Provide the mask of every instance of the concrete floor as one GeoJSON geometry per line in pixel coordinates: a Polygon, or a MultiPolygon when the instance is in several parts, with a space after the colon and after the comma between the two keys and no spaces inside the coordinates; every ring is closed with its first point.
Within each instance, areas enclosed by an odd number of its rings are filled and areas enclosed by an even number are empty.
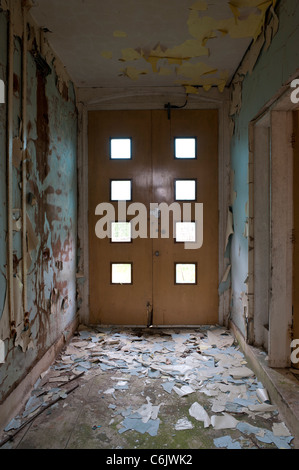
{"type": "Polygon", "coordinates": [[[237,342],[230,332],[219,327],[203,327],[195,329],[181,329],[163,330],[149,329],[89,328],[82,326],[48,371],[43,374],[33,391],[25,409],[11,422],[1,437],[2,449],[165,449],[288,449],[298,448],[298,435],[293,435],[284,422],[277,404],[272,402],[263,403],[260,392],[264,387],[249,366],[237,342]]]}

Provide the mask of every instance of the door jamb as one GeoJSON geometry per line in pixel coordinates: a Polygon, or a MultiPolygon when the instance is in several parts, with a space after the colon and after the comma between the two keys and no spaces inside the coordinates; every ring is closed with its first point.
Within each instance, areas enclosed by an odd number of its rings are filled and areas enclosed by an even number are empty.
{"type": "Polygon", "coordinates": [[[284,368],[290,366],[292,323],[292,284],[293,262],[292,256],[293,250],[292,242],[293,222],[293,153],[292,142],[293,126],[292,111],[299,107],[292,103],[290,98],[291,90],[288,83],[280,92],[249,124],[249,185],[249,240],[248,266],[249,280],[249,317],[248,344],[258,346],[263,336],[259,313],[256,309],[260,300],[254,297],[257,293],[256,285],[261,281],[261,275],[255,267],[255,253],[257,249],[255,237],[255,216],[254,207],[260,203],[255,198],[257,194],[254,186],[257,182],[254,177],[254,163],[259,154],[256,142],[262,127],[269,129],[270,143],[270,181],[271,189],[270,202],[271,206],[269,248],[270,253],[269,318],[269,330],[265,341],[268,351],[268,367],[284,368]]]}

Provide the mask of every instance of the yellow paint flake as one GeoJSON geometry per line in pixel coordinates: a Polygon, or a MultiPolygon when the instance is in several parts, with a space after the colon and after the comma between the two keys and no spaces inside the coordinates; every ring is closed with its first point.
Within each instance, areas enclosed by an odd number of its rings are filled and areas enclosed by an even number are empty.
{"type": "Polygon", "coordinates": [[[167,58],[169,65],[182,65],[183,61],[183,59],[179,58],[171,58],[169,57],[167,58]]]}
{"type": "Polygon", "coordinates": [[[200,16],[196,10],[191,10],[189,15],[188,26],[190,34],[195,38],[202,41],[202,45],[206,45],[207,40],[216,36],[212,33],[218,31],[224,34],[228,34],[233,38],[238,38],[251,37],[256,39],[261,32],[265,21],[265,15],[269,7],[275,5],[276,0],[232,0],[228,3],[233,13],[233,17],[225,19],[219,20],[206,16],[200,16]],[[257,8],[261,14],[251,13],[244,19],[240,19],[240,8],[257,8]]]}
{"type": "Polygon", "coordinates": [[[126,76],[132,80],[134,80],[134,81],[138,80],[140,75],[144,75],[148,73],[148,71],[146,70],[139,70],[133,67],[127,67],[126,69],[122,70],[123,75],[126,76]]]}
{"type": "Polygon", "coordinates": [[[191,58],[203,56],[208,56],[209,52],[207,48],[203,46],[201,41],[196,39],[186,40],[183,44],[168,49],[162,48],[159,43],[151,52],[147,54],[144,51],[141,55],[147,62],[151,64],[154,73],[158,73],[158,62],[160,59],[164,59],[168,60],[169,65],[174,65],[172,64],[181,65],[185,61],[191,60],[191,58]]]}
{"type": "Polygon", "coordinates": [[[111,51],[102,51],[101,54],[102,57],[106,59],[112,59],[113,55],[111,51]]]}
{"type": "Polygon", "coordinates": [[[224,29],[218,28],[218,31],[222,33],[222,36],[224,36],[228,34],[228,29],[224,29]]]}
{"type": "Polygon", "coordinates": [[[143,57],[152,67],[154,73],[158,73],[158,69],[157,65],[159,60],[165,58],[165,49],[162,48],[160,44],[157,45],[157,46],[148,53],[147,53],[143,51],[143,57]]]}
{"type": "Polygon", "coordinates": [[[207,33],[206,37],[203,38],[202,42],[202,46],[205,47],[206,47],[206,44],[208,40],[215,38],[217,38],[217,34],[215,32],[211,31],[212,32],[207,33]]]}
{"type": "Polygon", "coordinates": [[[204,90],[207,91],[214,86],[217,86],[219,91],[223,92],[228,80],[227,72],[222,72],[218,78],[217,77],[205,78],[205,76],[200,77],[196,82],[192,82],[191,80],[185,81],[178,81],[176,82],[180,84],[186,88],[187,86],[194,87],[203,87],[204,90]]]}
{"type": "Polygon", "coordinates": [[[226,85],[226,81],[224,80],[222,80],[218,85],[218,89],[221,94],[224,90],[226,85]]]}
{"type": "Polygon", "coordinates": [[[275,0],[230,0],[229,5],[239,9],[242,8],[258,8],[262,11],[264,11],[265,5],[266,4],[268,4],[267,8],[271,5],[277,1],[275,0]]]}
{"type": "Polygon", "coordinates": [[[250,37],[254,38],[259,34],[264,23],[264,19],[260,15],[250,14],[247,19],[243,20],[239,20],[237,24],[233,24],[229,29],[229,33],[231,38],[243,38],[250,37]]]}
{"type": "Polygon", "coordinates": [[[193,64],[189,62],[185,62],[182,66],[178,67],[177,71],[177,75],[181,75],[186,77],[192,81],[193,85],[197,83],[204,75],[217,73],[217,69],[213,68],[209,66],[204,63],[200,62],[196,64],[193,64]]]}
{"type": "Polygon", "coordinates": [[[240,15],[240,12],[238,8],[231,2],[229,2],[229,6],[232,11],[232,12],[234,16],[236,24],[240,15]]]}
{"type": "Polygon", "coordinates": [[[186,85],[185,88],[186,94],[198,94],[198,88],[194,87],[195,86],[186,85]]]}
{"type": "Polygon", "coordinates": [[[122,59],[121,57],[120,61],[130,61],[139,60],[142,58],[141,54],[134,49],[132,48],[122,49],[122,59]]]}
{"type": "Polygon", "coordinates": [[[208,7],[207,2],[204,0],[197,0],[190,8],[190,10],[202,11],[206,11],[208,7]]]}
{"type": "Polygon", "coordinates": [[[165,51],[165,56],[168,58],[180,58],[186,60],[197,57],[205,56],[209,56],[209,50],[202,43],[202,39],[199,40],[195,39],[187,40],[180,45],[174,47],[165,51]]]}
{"type": "Polygon", "coordinates": [[[147,61],[152,67],[152,69],[154,73],[158,73],[158,69],[157,65],[159,60],[160,60],[160,57],[154,56],[150,56],[146,59],[147,61]]]}
{"type": "Polygon", "coordinates": [[[125,38],[127,37],[127,33],[126,32],[117,30],[118,31],[114,31],[113,36],[117,38],[125,38]]]}
{"type": "MultiPolygon", "coordinates": [[[[191,59],[210,55],[208,44],[209,40],[228,35],[233,39],[244,38],[252,38],[255,42],[262,32],[265,26],[265,20],[267,9],[275,7],[277,0],[231,0],[227,2],[232,13],[228,18],[218,20],[199,13],[208,10],[208,4],[206,0],[196,0],[189,9],[189,16],[187,24],[191,38],[180,44],[171,48],[167,48],[158,44],[151,50],[145,50],[129,48],[122,50],[122,56],[119,60],[123,62],[134,61],[142,59],[151,65],[153,73],[166,76],[172,74],[173,70],[165,65],[166,59],[169,66],[177,65],[176,74],[183,77],[185,81],[175,81],[186,88],[186,93],[199,93],[196,87],[201,86],[208,91],[214,85],[222,93],[227,83],[228,77],[227,71],[217,74],[218,70],[202,62],[196,63],[191,63],[191,59]],[[158,66],[159,60],[164,60],[163,66],[158,66]]],[[[137,80],[140,75],[149,73],[149,70],[139,70],[133,67],[127,67],[121,73],[133,80],[137,80]]],[[[113,35],[118,38],[127,37],[126,33],[122,31],[114,31],[113,35]]],[[[102,57],[112,58],[112,53],[103,50],[102,57]]]]}

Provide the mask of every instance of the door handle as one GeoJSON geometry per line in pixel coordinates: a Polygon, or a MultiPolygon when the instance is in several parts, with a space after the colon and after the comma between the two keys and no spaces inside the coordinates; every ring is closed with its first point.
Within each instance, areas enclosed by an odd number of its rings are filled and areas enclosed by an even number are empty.
{"type": "Polygon", "coordinates": [[[156,257],[159,257],[160,256],[160,252],[158,251],[156,251],[155,254],[156,257]]]}

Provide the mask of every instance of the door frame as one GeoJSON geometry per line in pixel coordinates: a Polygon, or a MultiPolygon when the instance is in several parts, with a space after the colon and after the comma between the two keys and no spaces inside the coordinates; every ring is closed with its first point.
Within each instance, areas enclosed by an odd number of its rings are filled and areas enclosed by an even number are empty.
{"type": "Polygon", "coordinates": [[[268,354],[268,367],[283,368],[291,366],[291,350],[293,313],[292,312],[293,296],[292,292],[293,282],[293,245],[292,241],[293,225],[293,151],[292,143],[293,127],[293,111],[298,109],[298,105],[292,103],[291,98],[292,89],[290,85],[297,73],[260,112],[249,125],[249,176],[250,180],[249,201],[249,218],[248,289],[250,294],[248,298],[249,327],[247,341],[251,345],[264,348],[268,354]],[[258,173],[258,169],[261,165],[268,169],[267,190],[269,197],[269,217],[264,228],[260,226],[265,192],[261,191],[259,186],[265,179],[265,174],[258,173]],[[269,261],[268,276],[261,267],[261,263],[269,261]],[[266,315],[268,319],[268,328],[265,328],[266,315]],[[270,236],[266,238],[265,233],[268,228],[270,236]],[[265,303],[265,290],[268,294],[265,303]]]}
{"type": "MultiPolygon", "coordinates": [[[[99,88],[89,89],[78,89],[77,100],[79,115],[78,144],[78,268],[77,281],[79,318],[82,324],[89,324],[89,275],[88,192],[88,111],[93,110],[145,110],[164,109],[165,104],[171,102],[171,104],[180,105],[186,101],[186,95],[183,88],[171,87],[165,91],[165,88],[147,89],[134,87],[125,89],[103,89],[99,88]]],[[[206,92],[200,89],[196,95],[189,95],[186,109],[217,109],[219,114],[218,173],[219,199],[218,203],[219,219],[219,270],[218,275],[219,287],[229,265],[229,259],[225,258],[226,244],[227,218],[230,202],[230,139],[231,135],[229,113],[230,94],[226,88],[221,94],[216,88],[206,92]]],[[[218,324],[228,326],[230,302],[230,285],[219,292],[218,324]]]]}

